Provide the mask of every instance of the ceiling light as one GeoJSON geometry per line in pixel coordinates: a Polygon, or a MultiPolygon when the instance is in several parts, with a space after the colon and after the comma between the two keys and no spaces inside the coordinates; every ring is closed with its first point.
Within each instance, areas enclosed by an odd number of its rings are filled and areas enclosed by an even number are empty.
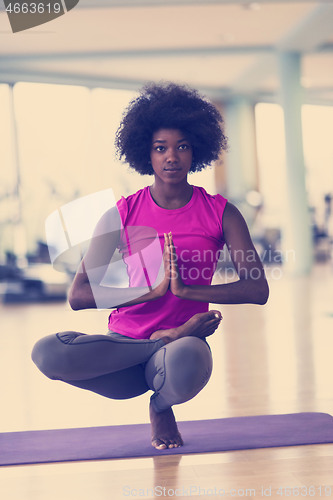
{"type": "Polygon", "coordinates": [[[255,11],[259,11],[261,9],[261,5],[257,2],[248,2],[250,3],[243,4],[243,8],[248,10],[255,11]]]}

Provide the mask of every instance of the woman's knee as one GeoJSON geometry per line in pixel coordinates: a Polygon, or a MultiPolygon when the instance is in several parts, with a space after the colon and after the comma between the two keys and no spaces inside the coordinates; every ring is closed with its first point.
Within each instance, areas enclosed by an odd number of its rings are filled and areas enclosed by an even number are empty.
{"type": "Polygon", "coordinates": [[[59,334],[52,334],[42,338],[36,342],[33,348],[31,356],[33,361],[42,373],[51,379],[60,380],[65,377],[67,368],[66,367],[66,349],[63,348],[67,342],[63,340],[76,335],[75,332],[64,332],[59,334]]]}
{"type": "Polygon", "coordinates": [[[149,361],[146,366],[146,375],[147,381],[150,387],[157,392],[156,396],[162,408],[187,401],[200,392],[207,383],[211,375],[212,369],[212,358],[210,349],[206,342],[199,338],[195,337],[184,337],[168,344],[158,351],[149,361]]]}
{"type": "Polygon", "coordinates": [[[180,397],[199,392],[207,383],[212,373],[212,357],[210,349],[206,342],[197,337],[184,337],[179,344],[174,346],[176,348],[171,352],[166,354],[165,358],[166,370],[168,374],[169,382],[174,385],[180,397]]]}

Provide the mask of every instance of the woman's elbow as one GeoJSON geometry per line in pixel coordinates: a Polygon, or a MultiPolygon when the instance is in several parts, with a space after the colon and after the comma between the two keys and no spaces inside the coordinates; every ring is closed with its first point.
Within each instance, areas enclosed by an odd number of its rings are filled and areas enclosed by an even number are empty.
{"type": "Polygon", "coordinates": [[[79,310],[81,309],[80,305],[80,301],[73,293],[69,292],[68,297],[68,302],[72,310],[79,310]]]}
{"type": "Polygon", "coordinates": [[[259,285],[258,283],[256,294],[256,303],[259,305],[263,305],[267,303],[269,296],[269,288],[267,280],[262,280],[262,281],[259,285]]]}
{"type": "Polygon", "coordinates": [[[90,286],[84,285],[82,286],[75,286],[70,289],[68,295],[68,301],[71,308],[76,311],[77,310],[96,308],[96,303],[90,286]]]}
{"type": "Polygon", "coordinates": [[[82,295],[78,289],[72,286],[69,290],[67,299],[70,306],[72,310],[80,310],[84,308],[83,302],[82,295]]]}

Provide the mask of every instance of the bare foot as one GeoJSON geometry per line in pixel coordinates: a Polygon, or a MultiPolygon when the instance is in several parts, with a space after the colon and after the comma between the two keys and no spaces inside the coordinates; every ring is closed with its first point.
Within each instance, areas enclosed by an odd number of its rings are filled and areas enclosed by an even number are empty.
{"type": "Polygon", "coordinates": [[[173,412],[172,407],[162,412],[157,413],[150,402],[150,416],[152,431],[152,446],[159,450],[170,448],[179,447],[183,445],[183,441],[178,429],[173,412]]]}
{"type": "Polygon", "coordinates": [[[162,338],[167,343],[171,342],[185,336],[189,336],[206,337],[213,334],[219,325],[222,318],[221,313],[215,309],[204,313],[198,313],[193,316],[185,323],[181,326],[169,329],[155,331],[150,337],[150,339],[155,339],[162,338]]]}

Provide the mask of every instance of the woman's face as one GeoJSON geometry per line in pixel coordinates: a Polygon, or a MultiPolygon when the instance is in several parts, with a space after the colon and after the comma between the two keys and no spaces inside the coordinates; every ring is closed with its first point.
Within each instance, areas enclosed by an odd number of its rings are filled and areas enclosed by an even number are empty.
{"type": "Polygon", "coordinates": [[[162,182],[175,184],[180,182],[187,178],[187,175],[191,167],[193,155],[192,147],[183,132],[177,129],[165,129],[161,128],[153,134],[150,155],[152,167],[155,174],[155,178],[159,178],[162,182]]]}

